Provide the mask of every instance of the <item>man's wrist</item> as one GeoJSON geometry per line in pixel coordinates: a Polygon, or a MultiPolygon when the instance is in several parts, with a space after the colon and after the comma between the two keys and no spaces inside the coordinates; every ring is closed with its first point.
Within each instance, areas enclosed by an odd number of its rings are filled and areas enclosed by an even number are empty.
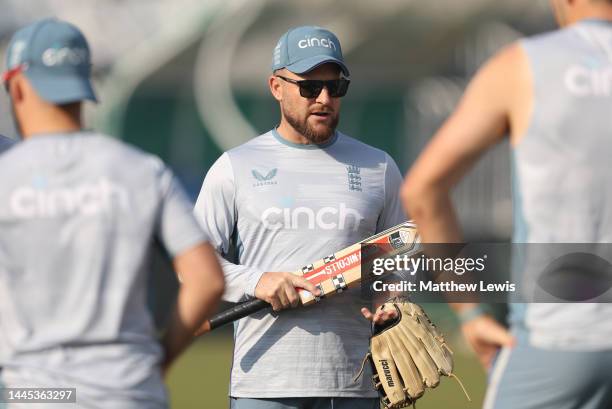
{"type": "Polygon", "coordinates": [[[475,304],[457,311],[456,313],[459,320],[461,324],[465,324],[471,321],[484,315],[491,315],[491,308],[486,304],[475,304]]]}
{"type": "Polygon", "coordinates": [[[246,285],[245,292],[248,296],[253,297],[255,297],[255,291],[258,284],[261,278],[265,273],[264,271],[254,271],[249,277],[247,280],[246,285]]]}

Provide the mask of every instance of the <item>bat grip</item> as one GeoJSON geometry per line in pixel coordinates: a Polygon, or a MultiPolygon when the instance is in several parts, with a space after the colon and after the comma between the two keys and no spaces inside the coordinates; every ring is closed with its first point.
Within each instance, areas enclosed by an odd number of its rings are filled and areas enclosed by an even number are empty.
{"type": "Polygon", "coordinates": [[[270,304],[262,300],[256,298],[251,300],[240,303],[229,309],[221,312],[213,316],[210,320],[206,322],[198,332],[197,335],[207,332],[231,322],[238,320],[263,309],[270,307],[270,304]]]}

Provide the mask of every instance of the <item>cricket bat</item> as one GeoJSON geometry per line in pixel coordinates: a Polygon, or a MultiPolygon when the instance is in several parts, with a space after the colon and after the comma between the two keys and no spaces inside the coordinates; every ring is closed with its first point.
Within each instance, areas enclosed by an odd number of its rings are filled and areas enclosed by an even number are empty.
{"type": "MultiPolygon", "coordinates": [[[[315,297],[311,292],[299,288],[299,294],[302,306],[307,306],[339,293],[360,284],[362,277],[361,267],[363,262],[370,261],[377,257],[383,256],[388,257],[420,251],[420,240],[416,226],[413,222],[407,221],[343,249],[303,267],[294,273],[312,282],[321,290],[321,296],[315,297]],[[368,254],[362,254],[362,247],[365,243],[375,245],[367,248],[374,249],[368,254]]],[[[267,302],[259,299],[254,299],[239,304],[214,316],[209,320],[205,322],[196,335],[200,335],[226,324],[245,317],[270,306],[267,302]]]]}

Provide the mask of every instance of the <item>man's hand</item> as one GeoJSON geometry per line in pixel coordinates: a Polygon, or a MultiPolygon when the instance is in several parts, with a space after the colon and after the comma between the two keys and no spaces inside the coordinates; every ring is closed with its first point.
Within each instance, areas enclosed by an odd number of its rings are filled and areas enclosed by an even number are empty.
{"type": "Polygon", "coordinates": [[[461,329],[466,340],[476,353],[479,360],[486,370],[490,370],[494,356],[501,347],[513,347],[516,341],[506,328],[501,325],[489,315],[482,315],[463,324],[461,329]]]}
{"type": "Polygon", "coordinates": [[[374,314],[367,308],[362,308],[361,312],[365,318],[372,322],[376,325],[381,325],[385,322],[392,319],[397,318],[397,311],[394,309],[383,309],[381,305],[381,307],[377,308],[374,314]]]}
{"type": "Polygon", "coordinates": [[[272,305],[274,311],[279,311],[284,309],[297,307],[301,301],[298,293],[298,289],[303,289],[308,291],[317,296],[321,295],[319,289],[309,281],[292,273],[284,272],[266,272],[260,278],[255,289],[255,296],[267,302],[272,305]]]}

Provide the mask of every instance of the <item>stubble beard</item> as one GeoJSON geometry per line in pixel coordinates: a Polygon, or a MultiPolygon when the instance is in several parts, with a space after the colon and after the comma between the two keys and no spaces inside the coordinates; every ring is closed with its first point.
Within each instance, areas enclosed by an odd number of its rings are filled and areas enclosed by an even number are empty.
{"type": "Polygon", "coordinates": [[[333,115],[330,125],[323,131],[316,131],[308,122],[308,116],[303,120],[301,120],[287,110],[283,109],[283,114],[288,123],[299,133],[311,143],[316,144],[321,144],[327,142],[333,135],[339,122],[339,114],[337,113],[333,115]]]}

